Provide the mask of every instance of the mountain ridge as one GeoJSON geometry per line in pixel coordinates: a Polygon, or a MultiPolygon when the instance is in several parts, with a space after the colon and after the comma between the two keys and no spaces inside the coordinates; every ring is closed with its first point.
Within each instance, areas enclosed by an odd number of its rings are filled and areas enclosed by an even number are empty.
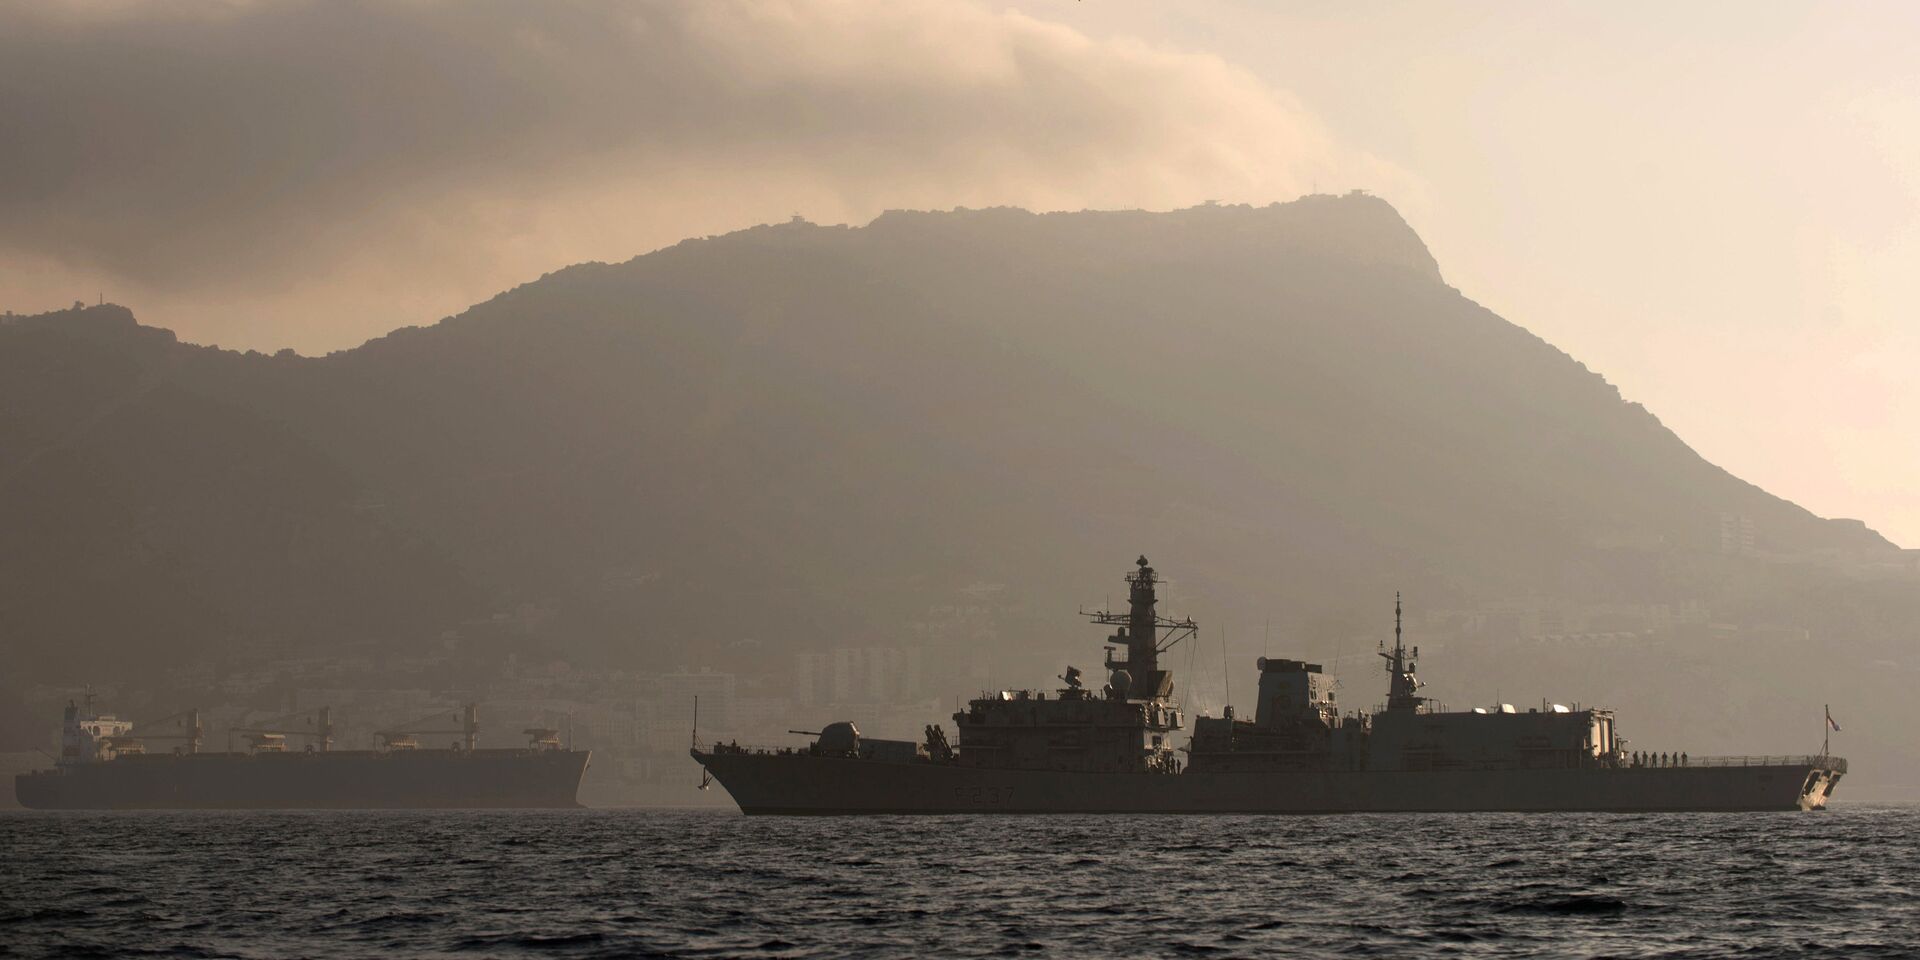
{"type": "MultiPolygon", "coordinates": [[[[1715,581],[1723,515],[1751,516],[1760,553],[1894,550],[1861,524],[1821,519],[1714,466],[1585,365],[1450,288],[1421,240],[1385,200],[1349,194],[1260,207],[1206,206],[1171,212],[889,211],[861,228],[778,223],[684,242],[616,264],[575,264],[427,326],[409,327],[321,357],[243,353],[185,344],[111,306],[14,319],[0,347],[16,359],[12,449],[41,450],[66,428],[55,362],[102,371],[126,358],[68,356],[36,339],[77,333],[97,347],[131,346],[181,442],[210,452],[197,477],[231,476],[277,534],[244,565],[280,571],[285,606],[321,620],[314,628],[205,584],[177,591],[219,609],[233,643],[268,633],[296,646],[362,630],[325,609],[388,610],[373,636],[434,636],[515,608],[543,610],[530,633],[574,651],[645,619],[788,647],[892,629],[959,582],[1020,582],[1028,601],[1074,589],[1071,569],[1111,550],[1188,552],[1201,600],[1266,589],[1309,606],[1344,579],[1371,591],[1387,570],[1440,596],[1704,590],[1715,581]],[[232,442],[206,442],[215,420],[330,479],[305,495],[232,442]],[[372,568],[437,584],[419,609],[351,576],[362,544],[384,543],[372,568]],[[286,546],[332,525],[355,532],[296,564],[286,546]],[[297,597],[300,565],[319,563],[326,597],[297,597]]],[[[122,481],[101,505],[78,499],[76,513],[121,513],[129,531],[167,530],[171,575],[218,580],[222,555],[122,481]]],[[[130,436],[155,428],[100,389],[64,399],[130,436]]],[[[91,649],[44,611],[27,632],[66,635],[65,652],[91,649]]],[[[0,491],[40,468],[18,457],[0,460],[0,491]]],[[[53,579],[57,568],[20,572],[29,584],[53,579]]]]}

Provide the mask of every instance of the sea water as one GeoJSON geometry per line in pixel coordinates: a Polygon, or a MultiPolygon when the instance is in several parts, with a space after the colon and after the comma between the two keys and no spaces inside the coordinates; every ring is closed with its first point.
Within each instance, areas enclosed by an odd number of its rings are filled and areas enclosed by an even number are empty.
{"type": "Polygon", "coordinates": [[[711,811],[19,813],[0,815],[0,955],[34,957],[548,957],[1301,956],[1920,957],[1920,808],[1841,805],[1820,813],[1619,815],[1116,816],[755,818],[711,811]]]}

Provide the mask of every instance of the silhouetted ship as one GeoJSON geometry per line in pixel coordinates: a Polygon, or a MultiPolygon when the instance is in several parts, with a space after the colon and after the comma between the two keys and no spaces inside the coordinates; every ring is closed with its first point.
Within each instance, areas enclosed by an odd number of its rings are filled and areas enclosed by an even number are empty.
{"type": "Polygon", "coordinates": [[[109,715],[85,714],[71,702],[65,710],[62,750],[54,769],[16,775],[16,797],[23,806],[39,809],[550,808],[580,806],[575,798],[591,753],[564,748],[555,729],[529,729],[526,749],[477,749],[477,708],[467,705],[458,730],[406,729],[381,733],[385,750],[334,750],[330,711],[322,709],[312,730],[236,730],[251,741],[247,752],[201,752],[202,731],[198,710],[165,720],[177,726],[149,730],[109,715]],[[462,736],[447,749],[422,749],[417,737],[437,732],[462,736]],[[184,740],[184,746],[164,753],[146,751],[148,740],[184,740]],[[287,750],[288,735],[313,741],[302,750],[287,750]]]}
{"type": "Polygon", "coordinates": [[[1129,577],[1130,610],[1090,614],[1094,622],[1117,627],[1108,647],[1109,682],[1099,692],[1084,688],[1079,671],[1068,666],[1058,692],[1003,691],[975,699],[953,717],[959,732],[956,746],[934,725],[921,743],[864,738],[850,721],[830,724],[806,747],[768,750],[726,745],[694,746],[691,754],[748,814],[919,814],[983,812],[1278,813],[1433,811],[1745,811],[1821,809],[1846,771],[1845,759],[1826,756],[1711,758],[1628,750],[1610,711],[1548,704],[1521,713],[1509,705],[1446,713],[1418,694],[1415,657],[1403,644],[1397,598],[1394,648],[1380,650],[1391,682],[1384,710],[1341,715],[1332,684],[1316,663],[1261,657],[1255,718],[1197,718],[1182,762],[1172,743],[1185,718],[1158,655],[1198,631],[1194,620],[1165,617],[1156,612],[1156,573],[1143,556],[1129,577]]]}

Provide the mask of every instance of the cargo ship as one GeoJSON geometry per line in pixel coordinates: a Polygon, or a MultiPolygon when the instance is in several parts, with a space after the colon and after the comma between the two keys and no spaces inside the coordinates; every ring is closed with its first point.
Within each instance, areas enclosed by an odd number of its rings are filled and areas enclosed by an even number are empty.
{"type": "Polygon", "coordinates": [[[528,729],[526,748],[478,749],[478,709],[469,703],[460,714],[460,728],[431,730],[414,727],[380,733],[382,750],[334,750],[331,711],[322,708],[310,729],[235,729],[249,741],[245,751],[202,752],[203,731],[197,710],[142,728],[114,716],[92,712],[90,697],[86,712],[70,701],[65,710],[60,754],[53,768],[16,775],[16,799],[27,808],[55,810],[207,809],[564,808],[581,806],[575,799],[591,753],[566,747],[555,729],[528,729]],[[459,735],[446,749],[423,748],[418,737],[436,732],[459,735]],[[180,741],[167,752],[148,752],[148,741],[180,741]],[[289,749],[288,736],[307,741],[300,750],[289,749]]]}
{"type": "Polygon", "coordinates": [[[1611,711],[1548,703],[1521,711],[1506,703],[1449,713],[1418,692],[1417,649],[1405,646],[1397,596],[1393,645],[1379,644],[1389,695],[1377,710],[1343,712],[1322,666],[1300,660],[1260,658],[1255,716],[1199,717],[1185,745],[1175,745],[1187,719],[1159,655],[1199,631],[1192,618],[1174,619],[1157,611],[1156,571],[1141,557],[1128,577],[1129,609],[1088,614],[1095,623],[1117,628],[1107,639],[1107,683],[1095,690],[1069,665],[1057,691],[1005,690],[984,694],[953,715],[957,743],[938,725],[927,726],[924,741],[864,738],[851,720],[829,724],[802,746],[767,748],[698,744],[691,754],[746,814],[1165,813],[1291,813],[1509,811],[1789,811],[1822,809],[1847,770],[1846,759],[1828,755],[1715,757],[1631,749],[1611,711]]]}

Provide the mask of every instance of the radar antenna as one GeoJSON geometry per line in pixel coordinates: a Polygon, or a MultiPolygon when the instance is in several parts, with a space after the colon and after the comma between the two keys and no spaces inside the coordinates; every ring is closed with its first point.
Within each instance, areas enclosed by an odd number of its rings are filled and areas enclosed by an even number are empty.
{"type": "Polygon", "coordinates": [[[1124,612],[1105,610],[1081,613],[1095,623],[1119,628],[1108,640],[1117,647],[1125,646],[1126,658],[1118,661],[1110,651],[1105,665],[1113,674],[1115,694],[1124,698],[1151,699],[1169,696],[1171,691],[1171,672],[1160,670],[1157,657],[1179,643],[1197,635],[1198,625],[1192,618],[1175,618],[1157,613],[1156,585],[1163,582],[1145,556],[1141,555],[1136,562],[1137,569],[1124,577],[1129,586],[1129,608],[1124,612]]]}
{"type": "Polygon", "coordinates": [[[1418,688],[1422,685],[1415,675],[1416,669],[1417,649],[1412,655],[1406,650],[1403,640],[1403,619],[1401,594],[1396,590],[1394,631],[1395,645],[1391,653],[1380,651],[1378,655],[1388,661],[1385,667],[1390,676],[1390,686],[1388,704],[1389,710],[1417,710],[1428,699],[1417,695],[1418,688]]]}

